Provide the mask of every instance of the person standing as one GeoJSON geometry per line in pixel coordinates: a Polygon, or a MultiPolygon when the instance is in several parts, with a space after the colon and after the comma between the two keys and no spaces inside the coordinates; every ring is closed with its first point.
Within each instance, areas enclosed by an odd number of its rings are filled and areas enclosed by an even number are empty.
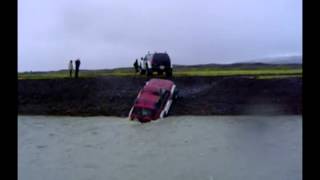
{"type": "Polygon", "coordinates": [[[75,70],[75,78],[78,78],[79,77],[79,73],[80,61],[78,58],[75,62],[75,67],[76,65],[75,70]]]}
{"type": "Polygon", "coordinates": [[[137,72],[135,73],[139,72],[138,59],[136,59],[134,63],[135,72],[137,72]]]}
{"type": "Polygon", "coordinates": [[[72,77],[73,67],[73,63],[71,59],[69,62],[68,68],[69,72],[69,75],[71,79],[72,77]]]}

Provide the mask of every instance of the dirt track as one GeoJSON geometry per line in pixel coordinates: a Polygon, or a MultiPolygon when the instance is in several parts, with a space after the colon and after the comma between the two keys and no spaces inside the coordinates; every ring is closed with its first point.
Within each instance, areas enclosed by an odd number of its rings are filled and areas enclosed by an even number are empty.
{"type": "MultiPolygon", "coordinates": [[[[270,79],[258,79],[247,77],[178,77],[171,79],[176,83],[177,87],[180,91],[181,98],[174,103],[171,110],[171,115],[213,115],[217,114],[224,115],[257,114],[302,114],[302,78],[270,79]]],[[[37,80],[18,80],[18,114],[59,115],[98,115],[121,116],[127,116],[127,115],[138,92],[147,80],[146,78],[136,77],[105,77],[101,78],[73,79],[37,80]]]]}

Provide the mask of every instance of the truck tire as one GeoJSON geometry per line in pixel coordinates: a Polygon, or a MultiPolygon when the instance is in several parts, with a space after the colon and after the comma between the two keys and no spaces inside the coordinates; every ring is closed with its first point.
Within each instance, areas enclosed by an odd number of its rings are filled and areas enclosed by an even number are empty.
{"type": "Polygon", "coordinates": [[[168,77],[172,77],[172,68],[168,69],[166,71],[166,76],[168,77]]]}
{"type": "Polygon", "coordinates": [[[146,66],[146,71],[147,77],[148,77],[152,75],[152,73],[151,68],[150,70],[147,63],[146,66]]]}
{"type": "Polygon", "coordinates": [[[140,73],[140,75],[145,75],[146,74],[146,70],[141,70],[140,73]]]}
{"type": "Polygon", "coordinates": [[[146,68],[146,72],[148,77],[152,76],[152,69],[149,68],[147,63],[146,68]]]}

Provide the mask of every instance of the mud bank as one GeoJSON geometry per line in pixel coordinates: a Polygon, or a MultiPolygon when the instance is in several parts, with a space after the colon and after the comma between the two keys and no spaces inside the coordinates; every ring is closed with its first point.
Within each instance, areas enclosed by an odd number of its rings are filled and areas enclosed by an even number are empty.
{"type": "MultiPolygon", "coordinates": [[[[171,115],[228,115],[261,114],[302,114],[302,78],[297,77],[278,79],[257,79],[253,77],[177,77],[172,79],[176,84],[181,97],[174,103],[171,109],[171,115]]],[[[127,115],[140,89],[148,79],[141,77],[102,77],[98,78],[70,79],[26,80],[18,80],[18,114],[41,115],[70,115],[93,116],[98,115],[115,116],[119,116],[123,117],[127,115]]]]}

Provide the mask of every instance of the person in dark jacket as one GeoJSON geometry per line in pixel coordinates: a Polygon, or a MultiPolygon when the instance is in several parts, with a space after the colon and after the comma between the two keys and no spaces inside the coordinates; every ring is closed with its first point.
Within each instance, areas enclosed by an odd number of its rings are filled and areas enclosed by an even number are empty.
{"type": "Polygon", "coordinates": [[[72,60],[70,60],[68,66],[69,73],[70,79],[72,76],[73,68],[73,64],[72,60]]]}
{"type": "Polygon", "coordinates": [[[135,73],[139,72],[139,70],[138,59],[136,59],[134,63],[135,72],[137,72],[135,73]]]}
{"type": "Polygon", "coordinates": [[[78,58],[75,62],[75,78],[78,78],[79,77],[79,73],[80,61],[78,58]]]}

